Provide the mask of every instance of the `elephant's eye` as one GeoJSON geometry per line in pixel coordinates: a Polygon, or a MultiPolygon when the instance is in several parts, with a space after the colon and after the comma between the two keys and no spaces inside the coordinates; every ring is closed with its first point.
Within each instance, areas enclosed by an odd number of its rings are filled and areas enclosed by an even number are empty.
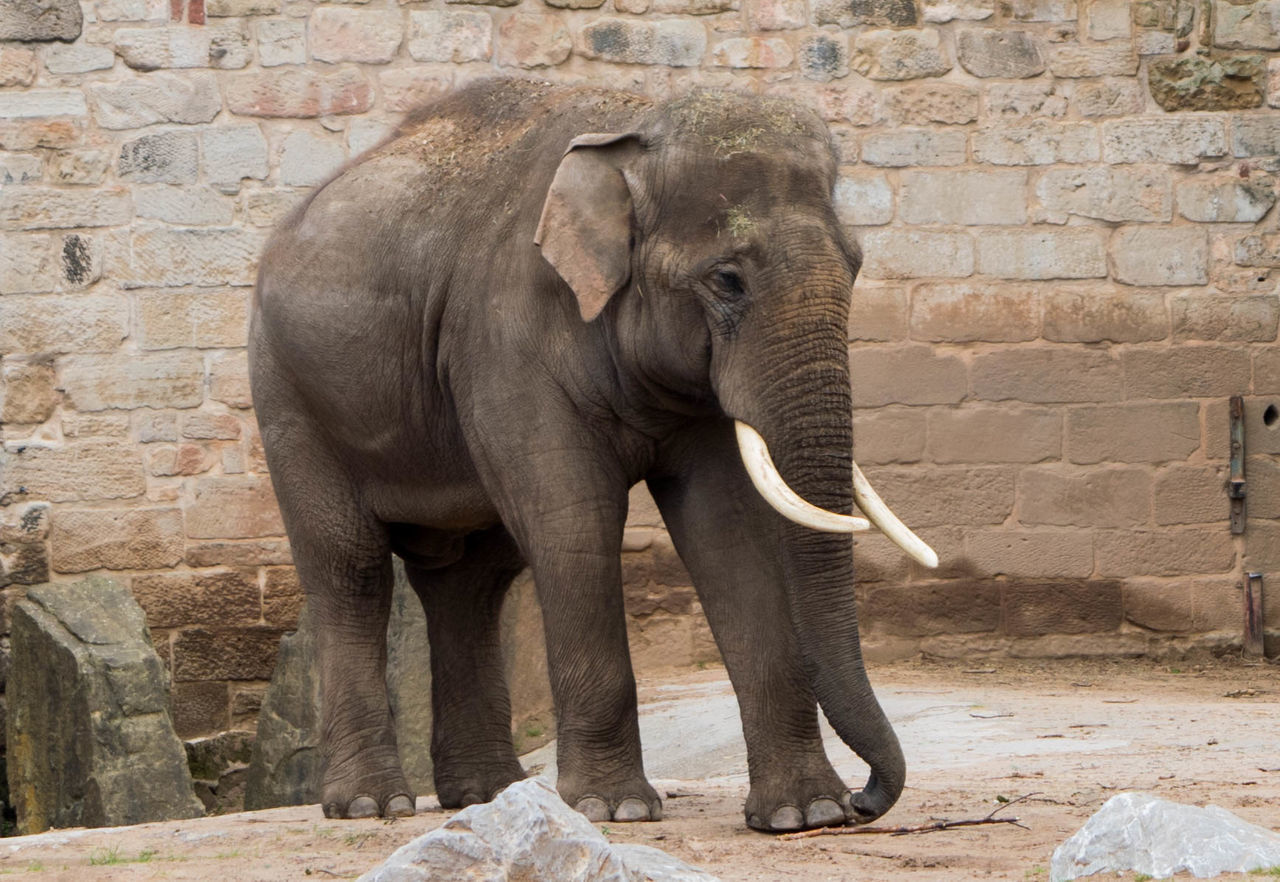
{"type": "Polygon", "coordinates": [[[742,278],[738,272],[731,268],[722,267],[715,270],[711,275],[711,281],[720,293],[732,297],[741,297],[745,292],[745,287],[742,278]]]}

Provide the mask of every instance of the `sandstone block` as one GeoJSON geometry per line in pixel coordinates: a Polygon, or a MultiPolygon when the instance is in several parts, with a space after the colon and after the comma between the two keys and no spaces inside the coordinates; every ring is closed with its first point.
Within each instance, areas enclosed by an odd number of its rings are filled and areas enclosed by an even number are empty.
{"type": "Polygon", "coordinates": [[[1044,338],[1051,341],[1093,343],[1103,342],[1132,343],[1167,339],[1169,332],[1169,318],[1163,294],[1111,289],[1093,290],[1068,289],[1048,292],[1044,297],[1044,338]]]}
{"type": "Polygon", "coordinates": [[[164,183],[187,184],[194,183],[198,173],[199,155],[196,137],[193,133],[184,131],[172,131],[145,135],[122,144],[117,163],[117,175],[124,180],[145,183],[164,183]]]}
{"type": "Polygon", "coordinates": [[[1058,163],[1079,163],[1095,161],[1100,157],[1096,129],[1093,125],[1056,123],[1045,120],[1035,120],[1027,123],[1010,123],[980,129],[973,137],[974,157],[977,161],[1001,165],[1038,165],[1058,163]]]}
{"type": "Polygon", "coordinates": [[[231,225],[234,217],[234,206],[231,201],[212,190],[201,186],[175,186],[158,185],[134,188],[135,211],[139,218],[158,220],[171,224],[194,225],[231,225]]]}
{"type": "Polygon", "coordinates": [[[1267,100],[1268,106],[1275,107],[1280,107],[1280,58],[1273,58],[1268,61],[1267,82],[1267,100]]]}
{"type": "Polygon", "coordinates": [[[257,38],[259,62],[264,68],[290,64],[304,64],[306,60],[306,40],[305,23],[301,21],[272,19],[255,22],[255,33],[257,38]]]}
{"type": "Polygon", "coordinates": [[[992,632],[999,629],[1001,617],[1001,587],[993,582],[964,580],[960,582],[950,581],[929,584],[887,585],[870,587],[858,601],[859,616],[876,633],[911,637],[992,632]]]}
{"type": "MultiPolygon", "coordinates": [[[[186,565],[194,567],[219,566],[274,566],[291,564],[293,559],[286,539],[250,539],[238,540],[192,541],[188,543],[185,559],[186,565]]],[[[267,624],[277,624],[269,620],[267,624]]]]}
{"type": "Polygon", "coordinates": [[[859,33],[853,39],[850,68],[872,80],[904,80],[940,76],[950,70],[953,65],[937,29],[903,31],[887,30],[870,30],[859,33]]]}
{"type": "Polygon", "coordinates": [[[266,570],[262,591],[262,602],[263,618],[267,623],[278,627],[291,628],[298,627],[304,599],[303,589],[296,571],[293,567],[271,567],[266,570]]]}
{"type": "Polygon", "coordinates": [[[995,0],[922,0],[923,14],[924,21],[932,23],[944,23],[955,20],[978,21],[989,19],[995,12],[995,0]]]}
{"type": "Polygon", "coordinates": [[[1224,156],[1227,151],[1225,131],[1222,121],[1213,117],[1170,117],[1118,120],[1104,123],[1102,135],[1102,155],[1107,164],[1153,162],[1171,164],[1195,164],[1206,158],[1224,156]]]}
{"type": "Polygon", "coordinates": [[[925,283],[914,291],[911,315],[911,339],[935,342],[1016,342],[1036,339],[1040,334],[1040,303],[1036,292],[1031,288],[947,283],[925,283]]]}
{"type": "Polygon", "coordinates": [[[1213,44],[1225,48],[1261,49],[1274,50],[1280,49],[1280,3],[1275,0],[1258,0],[1254,2],[1242,3],[1229,0],[1212,0],[1213,44]]]}
{"type": "Polygon", "coordinates": [[[1280,349],[1269,347],[1256,349],[1253,354],[1253,375],[1254,391],[1260,394],[1280,393],[1280,349]]]}
{"type": "Polygon", "coordinates": [[[974,576],[1002,576],[1041,579],[1089,578],[1094,567],[1093,537],[1089,531],[1077,530],[1029,531],[986,530],[970,532],[966,538],[966,553],[974,576]]]}
{"type": "Polygon", "coordinates": [[[12,185],[19,184],[38,183],[43,175],[43,163],[40,157],[15,154],[0,156],[0,184],[12,185]]]}
{"type": "Polygon", "coordinates": [[[1179,214],[1190,220],[1204,222],[1253,223],[1264,217],[1276,201],[1275,179],[1269,177],[1247,180],[1211,177],[1202,179],[1195,178],[1179,183],[1177,190],[1179,214]]]}
{"type": "MultiPolygon", "coordinates": [[[[404,27],[399,10],[375,10],[322,6],[313,12],[309,21],[309,39],[312,57],[317,60],[333,63],[348,61],[377,64],[387,63],[394,58],[404,37],[404,27]]],[[[478,15],[487,20],[483,14],[451,13],[435,21],[432,31],[441,30],[447,23],[456,21],[456,16],[478,15]]],[[[410,20],[415,21],[424,13],[412,12],[410,20]]],[[[416,31],[415,39],[421,40],[421,31],[416,31]]],[[[429,60],[452,60],[434,58],[429,60]]]]}
{"type": "Polygon", "coordinates": [[[9,353],[49,353],[111,351],[117,349],[127,333],[128,319],[128,302],[117,294],[98,294],[61,296],[11,296],[0,299],[0,350],[9,353]]]}
{"type": "Polygon", "coordinates": [[[20,118],[0,117],[0,150],[29,150],[45,147],[56,149],[71,147],[82,143],[84,138],[84,120],[76,118],[20,118]]]}
{"type": "Polygon", "coordinates": [[[946,467],[880,467],[866,470],[872,485],[880,491],[892,510],[913,527],[993,525],[1003,523],[1012,511],[1014,502],[1015,471],[1012,467],[994,466],[950,466],[946,467]]]}
{"type": "Polygon", "coordinates": [[[517,13],[505,19],[499,27],[496,48],[496,57],[499,65],[526,68],[554,67],[566,61],[572,50],[572,39],[567,25],[559,17],[543,14],[525,14],[517,13]]]}
{"type": "Polygon", "coordinates": [[[1052,81],[1036,79],[1016,82],[990,82],[983,85],[985,114],[989,117],[1010,120],[1015,123],[1038,117],[1053,118],[1065,116],[1067,108],[1067,100],[1052,81]]]}
{"type": "Polygon", "coordinates": [[[1089,227],[1065,227],[1051,230],[1037,229],[1009,230],[985,232],[978,240],[977,268],[980,273],[1010,279],[1075,279],[1104,277],[1108,274],[1103,232],[1089,227]]]}
{"type": "Polygon", "coordinates": [[[979,93],[976,89],[949,83],[907,84],[895,89],[885,89],[882,93],[882,108],[886,119],[901,125],[910,125],[928,122],[955,125],[970,123],[977,119],[979,111],[979,93]]]}
{"type": "MultiPolygon", "coordinates": [[[[1250,456],[1246,463],[1246,474],[1250,495],[1248,510],[1249,517],[1257,519],[1273,519],[1280,518],[1280,479],[1280,461],[1275,457],[1270,455],[1250,456]]],[[[1210,476],[1204,475],[1205,499],[1214,500],[1212,478],[1217,478],[1219,495],[1225,493],[1226,476],[1219,471],[1210,476]]],[[[1207,519],[1215,521],[1226,520],[1225,507],[1220,517],[1207,519]]],[[[1274,433],[1270,426],[1267,431],[1274,433]]]]}
{"type": "Polygon", "coordinates": [[[284,139],[280,160],[280,175],[283,183],[290,186],[315,186],[327,180],[344,162],[345,156],[341,143],[336,139],[319,136],[307,131],[293,131],[284,139]]]}
{"type": "Polygon", "coordinates": [[[1273,156],[1280,153],[1280,124],[1274,113],[1265,112],[1256,114],[1241,114],[1232,117],[1232,152],[1236,157],[1257,156],[1273,156]]]}
{"type": "Polygon", "coordinates": [[[1140,83],[1133,79],[1113,78],[1103,78],[1076,83],[1069,103],[1081,117],[1091,118],[1098,117],[1138,115],[1143,109],[1144,95],[1140,83]]]}
{"type": "Polygon", "coordinates": [[[814,6],[815,22],[820,25],[833,24],[845,28],[863,25],[873,25],[897,27],[911,27],[917,23],[917,11],[913,0],[819,0],[814,6]]]}
{"type": "Polygon", "coordinates": [[[1116,222],[1123,221],[1167,222],[1172,219],[1173,191],[1168,170],[1156,167],[1112,168],[1108,167],[1092,167],[1080,169],[1052,169],[1042,174],[1036,187],[1036,195],[1042,207],[1052,220],[1065,220],[1068,214],[1116,222]]]}
{"type": "Polygon", "coordinates": [[[871,288],[864,285],[854,290],[849,319],[849,341],[885,341],[905,339],[907,335],[908,317],[908,303],[906,291],[900,287],[879,287],[871,288]]]}
{"type": "Polygon", "coordinates": [[[614,18],[600,18],[585,27],[579,32],[578,50],[584,57],[622,63],[645,64],[657,64],[675,67],[697,66],[701,63],[707,46],[706,30],[701,23],[681,20],[637,21],[614,18]]]}
{"type": "Polygon", "coordinates": [[[32,49],[20,46],[0,46],[0,87],[23,87],[31,85],[35,78],[36,72],[36,55],[32,49]]]}
{"type": "Polygon", "coordinates": [[[744,37],[724,39],[711,47],[709,55],[712,65],[741,69],[765,69],[790,67],[794,60],[794,54],[786,40],[781,38],[744,37]]]}
{"type": "Polygon", "coordinates": [[[1276,340],[1280,306],[1275,295],[1260,295],[1247,297],[1229,298],[1213,295],[1180,294],[1171,300],[1174,341],[1207,340],[1223,342],[1271,342],[1276,340]]]}
{"type": "Polygon", "coordinates": [[[59,75],[70,75],[110,69],[114,64],[115,56],[110,48],[80,44],[71,45],[53,45],[46,50],[45,67],[51,73],[59,75]]]}
{"type": "Polygon", "coordinates": [[[0,451],[0,463],[4,464],[3,475],[0,479],[0,503],[6,504],[27,499],[36,499],[60,502],[103,500],[139,497],[146,489],[140,453],[134,448],[115,442],[90,441],[57,447],[29,447],[16,452],[0,451]]]}
{"type": "Polygon", "coordinates": [[[151,71],[168,68],[201,68],[238,69],[246,67],[250,63],[252,55],[248,35],[239,24],[188,28],[120,28],[113,33],[115,51],[129,67],[143,71],[151,71]]]}
{"type": "Polygon", "coordinates": [[[799,48],[799,62],[801,70],[806,78],[824,83],[849,76],[849,49],[847,37],[820,33],[803,41],[799,48]]]}
{"type": "Polygon", "coordinates": [[[1049,634],[1079,634],[1112,631],[1119,628],[1123,620],[1123,603],[1120,583],[1112,581],[1088,580],[1037,584],[1015,582],[1004,586],[1004,628],[1007,635],[1017,637],[1031,637],[1049,634]]]}
{"type": "Polygon", "coordinates": [[[1234,253],[1234,262],[1242,266],[1265,267],[1280,267],[1280,235],[1272,234],[1262,234],[1243,237],[1237,244],[1234,253]]]}
{"type": "Polygon", "coordinates": [[[173,646],[172,670],[175,682],[219,680],[265,680],[270,678],[276,659],[278,644],[283,632],[277,629],[260,627],[187,628],[177,633],[173,646]]]}
{"type": "Polygon", "coordinates": [[[149,473],[156,476],[192,476],[206,472],[211,469],[217,460],[213,453],[200,445],[192,444],[184,444],[179,446],[161,445],[155,446],[148,450],[149,473]]]}
{"type": "Polygon", "coordinates": [[[1262,83],[1265,65],[1261,56],[1210,58],[1195,56],[1156,59],[1150,63],[1148,78],[1151,94],[1162,108],[1169,111],[1188,110],[1214,111],[1258,107],[1263,103],[1262,83]]]}
{"type": "Polygon", "coordinates": [[[248,295],[240,290],[220,291],[214,290],[195,293],[183,291],[140,292],[136,297],[136,318],[140,346],[148,349],[231,347],[243,346],[247,337],[248,295]]]}
{"type": "Polygon", "coordinates": [[[1137,72],[1139,60],[1138,56],[1131,46],[1086,46],[1067,44],[1059,44],[1051,48],[1049,54],[1049,69],[1056,78],[1077,78],[1111,76],[1132,76],[1137,72]]]}
{"type": "Polygon", "coordinates": [[[152,20],[157,21],[169,20],[171,12],[168,4],[160,4],[150,0],[98,0],[95,5],[96,19],[101,22],[136,21],[152,20]]]}
{"type": "Polygon", "coordinates": [[[54,153],[49,157],[49,172],[51,181],[60,184],[98,184],[102,182],[110,166],[111,158],[107,151],[93,148],[77,150],[65,150],[54,153]]]}
{"type": "Polygon", "coordinates": [[[864,260],[862,272],[867,279],[894,279],[938,277],[961,278],[972,275],[974,269],[973,240],[967,233],[937,232],[887,228],[864,231],[861,238],[864,260]]]}
{"type": "Polygon", "coordinates": [[[250,538],[285,535],[269,478],[253,476],[201,478],[197,483],[195,501],[186,508],[187,536],[198,539],[250,538]]]}
{"type": "Polygon", "coordinates": [[[445,94],[452,88],[452,79],[450,74],[428,69],[393,69],[380,71],[378,76],[387,109],[405,112],[445,94]]]}
{"type": "Polygon", "coordinates": [[[1130,349],[1123,354],[1127,394],[1132,398],[1228,397],[1246,391],[1250,373],[1249,354],[1246,349],[1217,346],[1183,346],[1165,349],[1130,349]]]}
{"type": "Polygon", "coordinates": [[[1119,228],[1113,235],[1110,248],[1114,277],[1125,284],[1155,286],[1184,285],[1202,285],[1208,282],[1208,242],[1204,231],[1195,228],[1177,227],[1128,226],[1119,228]]]}
{"type": "MultiPolygon", "coordinates": [[[[1246,571],[1265,572],[1274,572],[1280,562],[1280,527],[1274,523],[1265,521],[1253,521],[1249,528],[1253,534],[1248,543],[1242,566],[1246,571]]],[[[1268,615],[1267,610],[1275,607],[1264,605],[1264,615],[1268,615]]],[[[1269,616],[1275,616],[1273,611],[1269,616]]]]}
{"type": "MultiPolygon", "coordinates": [[[[1229,518],[1229,502],[1227,492],[1227,471],[1224,465],[1184,465],[1174,464],[1163,469],[1157,474],[1154,490],[1154,514],[1156,523],[1162,525],[1225,523],[1229,518]]],[[[1250,484],[1254,483],[1254,475],[1249,474],[1250,484]]]]}
{"type": "Polygon", "coordinates": [[[264,238],[260,232],[238,228],[171,228],[138,226],[132,234],[132,260],[127,272],[122,273],[122,281],[128,287],[199,285],[253,285],[257,257],[264,238]]]}
{"type": "Polygon", "coordinates": [[[128,223],[132,215],[132,207],[128,191],[122,188],[78,191],[38,187],[25,187],[7,194],[0,206],[0,229],[35,229],[116,226],[128,223]]]}
{"type": "Polygon", "coordinates": [[[196,407],[203,398],[204,372],[203,361],[199,353],[193,352],[135,354],[123,353],[107,355],[72,355],[64,357],[59,362],[65,394],[75,409],[82,412],[117,408],[130,409],[141,407],[196,407]]]}
{"type": "MultiPolygon", "coordinates": [[[[201,133],[204,172],[211,184],[222,189],[237,191],[243,178],[263,180],[268,175],[267,143],[259,126],[254,124],[211,127],[201,133]]],[[[229,221],[205,221],[209,223],[230,224],[229,221]]],[[[184,223],[184,221],[169,221],[175,223],[184,223]]]]}
{"type": "Polygon", "coordinates": [[[139,443],[151,443],[161,441],[177,441],[179,436],[178,429],[178,413],[170,411],[157,412],[149,410],[140,410],[131,414],[132,435],[139,443]]]}
{"type": "Polygon", "coordinates": [[[415,11],[410,14],[409,53],[416,61],[459,62],[488,60],[492,52],[491,39],[492,19],[486,13],[441,11],[415,11]]]}
{"type": "Polygon", "coordinates": [[[873,410],[858,411],[855,419],[854,434],[854,458],[862,466],[918,462],[923,456],[927,434],[925,414],[918,408],[900,407],[891,407],[873,410]]]}
{"type": "MultiPolygon", "coordinates": [[[[0,234],[0,294],[38,293],[83,288],[94,283],[101,277],[104,260],[104,247],[101,239],[80,233],[57,234],[0,234]]],[[[25,302],[28,307],[37,307],[33,301],[14,301],[9,307],[0,306],[0,313],[7,313],[15,326],[10,330],[18,339],[34,328],[37,339],[74,340],[75,334],[92,324],[92,320],[80,321],[73,317],[69,327],[60,329],[53,318],[19,312],[18,303],[25,302]]],[[[103,296],[83,300],[88,313],[95,314],[111,298],[103,296]]],[[[66,314],[69,303],[63,299],[46,301],[50,307],[66,314]]],[[[45,351],[35,347],[7,351],[45,351]]],[[[5,330],[0,327],[0,340],[5,337],[5,330]]]]}
{"type": "Polygon", "coordinates": [[[1047,466],[1025,469],[1018,479],[1018,522],[1032,526],[1069,526],[1093,528],[1127,528],[1150,524],[1152,507],[1152,478],[1147,470],[1139,468],[1107,467],[1084,470],[1062,466],[1047,466]]]}
{"type": "Polygon", "coordinates": [[[151,644],[142,612],[124,589],[105,579],[91,579],[76,583],[34,587],[13,609],[13,663],[7,685],[8,769],[21,833],[35,833],[50,827],[107,826],[202,816],[203,808],[193,792],[184,752],[172,728],[164,667],[151,644]]]}
{"type": "Polygon", "coordinates": [[[1157,403],[1131,402],[1121,405],[1092,405],[1068,410],[1065,437],[1065,455],[1070,462],[1085,464],[1105,462],[1133,463],[1140,462],[1171,462],[1184,460],[1200,447],[1199,406],[1193,402],[1178,401],[1157,403]]]}
{"type": "Polygon", "coordinates": [[[1024,31],[997,29],[969,29],[960,31],[957,35],[957,52],[960,65],[968,72],[979,77],[1020,78],[1032,77],[1044,72],[1046,66],[1043,54],[1038,42],[1032,34],[1024,31]]]}
{"type": "Polygon", "coordinates": [[[214,353],[209,358],[209,396],[212,400],[221,402],[235,408],[247,408],[252,406],[248,382],[247,355],[244,351],[214,353]]]}
{"type": "Polygon", "coordinates": [[[837,215],[841,223],[857,226],[873,226],[887,224],[894,218],[894,198],[892,188],[883,172],[868,173],[844,173],[837,181],[834,194],[834,201],[837,215]]]}
{"type": "Polygon", "coordinates": [[[1194,629],[1195,615],[1191,581],[1170,582],[1142,579],[1125,581],[1123,589],[1125,620],[1146,629],[1165,632],[1189,632],[1194,629]]]}
{"type": "Polygon", "coordinates": [[[50,42],[56,41],[72,42],[81,35],[83,27],[83,14],[79,3],[74,0],[9,0],[0,16],[0,41],[50,42]]]}
{"type": "Polygon", "coordinates": [[[765,31],[804,28],[808,23],[808,11],[805,3],[800,0],[748,0],[746,8],[748,17],[752,30],[765,31]]]}
{"type": "Polygon", "coordinates": [[[381,143],[394,129],[388,121],[362,118],[353,118],[347,129],[347,142],[349,155],[355,157],[381,143]]]}
{"type": "Polygon", "coordinates": [[[235,17],[277,14],[281,12],[282,4],[279,0],[206,0],[206,14],[211,17],[235,17]]]}
{"type": "Polygon", "coordinates": [[[1006,16],[1016,21],[1031,22],[1075,22],[1078,17],[1078,9],[1076,0],[1000,0],[1000,10],[1006,16]]]}
{"type": "Polygon", "coordinates": [[[306,118],[339,114],[362,113],[372,106],[373,94],[369,83],[359,69],[353,66],[342,66],[331,72],[297,69],[267,70],[236,75],[226,81],[227,106],[232,113],[249,116],[287,118],[306,118]]]}
{"type": "Polygon", "coordinates": [[[892,404],[956,404],[966,396],[968,383],[963,361],[952,355],[936,355],[929,346],[883,347],[856,346],[850,350],[850,365],[853,387],[854,407],[877,407],[892,404]]]}
{"type": "Polygon", "coordinates": [[[961,165],[966,162],[966,138],[963,132],[919,129],[902,129],[868,136],[863,143],[862,158],[865,163],[877,166],[901,167],[906,166],[948,166],[961,165]]]}
{"type": "Polygon", "coordinates": [[[902,219],[909,224],[953,224],[974,225],[997,224],[1021,224],[1026,223],[1027,175],[1025,171],[1009,169],[988,171],[903,171],[900,176],[900,211],[902,219]]]}
{"type": "MultiPolygon", "coordinates": [[[[194,625],[222,626],[257,624],[261,618],[262,606],[256,571],[247,568],[181,572],[134,576],[131,585],[133,595],[145,613],[150,628],[173,628],[194,625]]],[[[224,714],[226,707],[225,690],[222,701],[224,714]]]]}
{"type": "Polygon", "coordinates": [[[163,73],[117,82],[92,82],[86,86],[93,103],[94,118],[100,127],[113,130],[138,128],[160,122],[191,124],[210,122],[221,110],[222,102],[214,76],[210,71],[182,76],[163,73]]]}
{"type": "Polygon", "coordinates": [[[75,573],[98,569],[161,569],[175,566],[183,560],[182,511],[176,508],[132,509],[58,510],[52,519],[50,533],[51,559],[53,570],[62,573],[75,573]]]}
{"type": "Polygon", "coordinates": [[[1032,403],[1060,403],[1118,401],[1125,395],[1120,359],[1105,351],[1055,346],[1012,348],[980,354],[974,358],[971,369],[974,396],[987,401],[1016,400],[1032,403]]]}
{"type": "Polygon", "coordinates": [[[4,521],[0,522],[0,586],[40,584],[49,580],[49,557],[47,543],[49,528],[49,507],[47,503],[39,502],[9,507],[4,521]]]}
{"type": "Polygon", "coordinates": [[[27,363],[15,361],[10,357],[5,360],[2,372],[3,382],[0,386],[3,391],[0,401],[0,421],[9,424],[34,424],[43,422],[52,415],[60,400],[60,394],[57,389],[57,379],[51,363],[40,361],[27,363]]]}
{"type": "Polygon", "coordinates": [[[1132,12],[1129,0],[1093,0],[1087,6],[1088,34],[1091,40],[1102,41],[1130,38],[1132,34],[1132,12]]]}
{"type": "Polygon", "coordinates": [[[1062,417],[1058,412],[1039,408],[979,408],[932,409],[928,416],[928,442],[926,458],[935,463],[1035,463],[1060,457],[1062,442],[1062,417]]]}
{"type": "Polygon", "coordinates": [[[184,414],[182,420],[182,438],[196,440],[235,440],[241,438],[241,425],[239,419],[233,414],[212,412],[201,410],[184,414]]]}
{"type": "Polygon", "coordinates": [[[1103,576],[1129,577],[1134,576],[1185,576],[1189,574],[1226,572],[1235,565],[1236,554],[1229,531],[1219,528],[1207,530],[1193,528],[1158,531],[1105,531],[1098,534],[1096,540],[1098,573],[1103,576]]]}
{"type": "MultiPolygon", "coordinates": [[[[180,738],[193,738],[225,732],[228,726],[228,691],[226,683],[197,681],[173,684],[171,691],[174,708],[174,729],[180,738]]],[[[208,784],[197,777],[194,782],[198,797],[203,792],[208,795],[208,784]]],[[[196,742],[187,742],[189,751],[196,742]]],[[[214,739],[201,739],[206,742],[214,739]]],[[[212,808],[206,803],[206,809],[212,808]]]]}

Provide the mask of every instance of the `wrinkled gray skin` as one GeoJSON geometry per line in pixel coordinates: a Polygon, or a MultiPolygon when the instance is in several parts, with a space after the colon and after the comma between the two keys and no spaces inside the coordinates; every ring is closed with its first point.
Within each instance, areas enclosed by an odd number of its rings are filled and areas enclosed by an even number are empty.
{"type": "Polygon", "coordinates": [[[277,230],[264,256],[252,316],[249,368],[263,443],[303,584],[317,622],[323,694],[324,811],[330,817],[410,814],[413,800],[399,767],[383,674],[393,552],[402,556],[429,621],[433,682],[435,779],[441,804],[451,808],[485,800],[524,775],[513,750],[498,628],[499,607],[511,579],[527,563],[533,570],[543,611],[558,730],[558,790],[595,821],[657,819],[662,805],[643,769],[621,587],[620,548],[630,486],[646,480],[693,579],[739,699],[751,773],[746,822],[757,829],[782,830],[873,820],[893,806],[905,782],[902,752],[863,672],[856,621],[851,538],[797,527],[776,514],[751,487],[734,442],[733,418],[760,431],[789,484],[816,506],[851,513],[851,392],[845,326],[859,256],[840,231],[830,199],[837,169],[830,137],[818,118],[789,102],[703,93],[663,105],[620,93],[491,81],[466,88],[410,117],[396,136],[324,185],[277,230]],[[817,706],[873,771],[861,792],[847,790],[827,760],[819,738],[817,706]]]}

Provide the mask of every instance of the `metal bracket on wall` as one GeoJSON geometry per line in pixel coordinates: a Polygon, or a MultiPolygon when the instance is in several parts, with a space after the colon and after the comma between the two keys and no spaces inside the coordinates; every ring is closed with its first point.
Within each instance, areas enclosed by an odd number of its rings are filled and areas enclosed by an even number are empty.
{"type": "Polygon", "coordinates": [[[1244,605],[1245,622],[1244,633],[1244,654],[1248,656],[1261,657],[1264,653],[1263,587],[1263,573],[1252,572],[1247,574],[1247,580],[1245,584],[1244,605]]]}
{"type": "Polygon", "coordinates": [[[1244,405],[1242,396],[1232,396],[1230,400],[1230,473],[1227,488],[1230,501],[1230,533],[1235,534],[1244,534],[1246,525],[1246,487],[1244,471],[1244,405]]]}

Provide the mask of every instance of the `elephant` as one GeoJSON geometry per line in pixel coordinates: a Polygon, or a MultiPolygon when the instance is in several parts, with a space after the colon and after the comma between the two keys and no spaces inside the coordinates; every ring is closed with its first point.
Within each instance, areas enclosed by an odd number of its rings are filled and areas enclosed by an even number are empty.
{"type": "Polygon", "coordinates": [[[630,488],[645,481],[692,579],[739,702],[751,780],[744,813],[751,828],[775,832],[873,820],[889,810],[905,785],[903,752],[864,672],[856,618],[851,531],[868,525],[853,513],[854,502],[912,555],[932,566],[937,556],[882,505],[853,462],[847,320],[860,253],[842,230],[831,201],[839,159],[821,117],[788,99],[701,90],[663,101],[604,89],[501,79],[467,85],[406,116],[394,133],[313,191],[275,230],[265,246],[251,308],[249,368],[262,445],[317,635],[322,698],[323,811],[330,818],[412,815],[415,798],[401,773],[383,676],[393,554],[400,556],[427,614],[433,684],[431,749],[438,799],[446,809],[487,801],[525,774],[514,752],[498,625],[504,594],[517,573],[531,567],[542,612],[557,731],[558,792],[592,821],[657,820],[663,804],[644,773],[621,582],[621,547],[630,488]],[[871,770],[861,791],[846,788],[823,751],[817,708],[871,770]]]}

